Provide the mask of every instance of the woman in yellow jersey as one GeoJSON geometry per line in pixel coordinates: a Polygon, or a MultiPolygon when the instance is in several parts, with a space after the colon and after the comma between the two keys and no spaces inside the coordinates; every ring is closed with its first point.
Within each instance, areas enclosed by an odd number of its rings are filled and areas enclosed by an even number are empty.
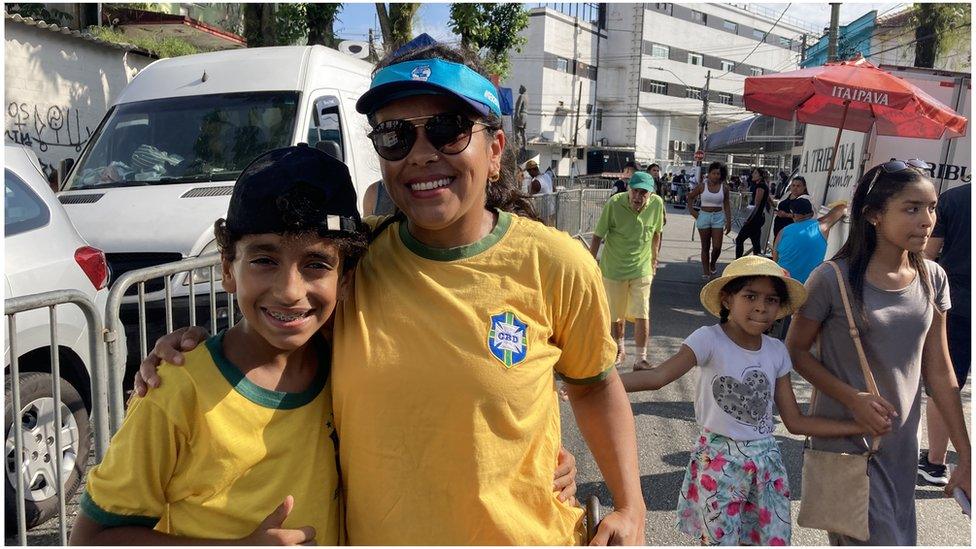
{"type": "Polygon", "coordinates": [[[553,371],[564,380],[578,424],[612,492],[615,510],[604,518],[593,544],[644,544],[645,505],[640,489],[633,415],[613,363],[616,350],[609,333],[608,309],[598,266],[583,248],[567,235],[531,219],[531,206],[517,189],[514,156],[503,133],[496,90],[473,55],[437,43],[396,52],[378,64],[370,90],[360,98],[356,109],[368,116],[386,187],[398,210],[392,217],[372,220],[376,230],[369,251],[358,267],[354,287],[335,315],[333,393],[349,543],[372,545],[514,545],[577,544],[582,541],[581,509],[559,500],[552,490],[552,472],[560,445],[560,413],[553,371]]]}

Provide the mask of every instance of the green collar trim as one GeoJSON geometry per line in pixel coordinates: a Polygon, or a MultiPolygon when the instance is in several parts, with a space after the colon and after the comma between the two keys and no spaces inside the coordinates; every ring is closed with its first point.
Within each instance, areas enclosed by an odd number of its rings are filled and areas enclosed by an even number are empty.
{"type": "Polygon", "coordinates": [[[292,393],[276,391],[260,387],[248,379],[241,370],[227,359],[223,351],[223,341],[226,329],[206,341],[206,346],[219,370],[231,386],[240,394],[252,402],[263,407],[283,410],[299,408],[313,401],[319,394],[325,386],[329,375],[331,362],[331,354],[328,346],[316,336],[312,341],[318,356],[319,367],[313,380],[307,389],[298,393],[292,393]]]}
{"type": "Polygon", "coordinates": [[[436,261],[454,261],[469,258],[481,253],[490,248],[497,243],[504,237],[512,223],[512,213],[497,210],[498,221],[490,233],[475,243],[451,248],[434,248],[420,242],[409,233],[406,222],[399,222],[399,235],[401,240],[410,251],[423,258],[436,261]]]}

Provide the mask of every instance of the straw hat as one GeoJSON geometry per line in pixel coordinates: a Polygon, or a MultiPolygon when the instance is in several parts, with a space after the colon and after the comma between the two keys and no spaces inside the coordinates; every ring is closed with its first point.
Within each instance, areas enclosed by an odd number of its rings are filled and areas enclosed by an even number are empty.
{"type": "Polygon", "coordinates": [[[764,257],[753,255],[748,255],[735,260],[724,269],[722,276],[706,284],[700,294],[700,301],[707,311],[716,316],[720,316],[721,304],[721,290],[732,279],[745,276],[766,276],[780,278],[786,283],[789,296],[789,303],[780,308],[777,319],[793,314],[805,301],[807,297],[806,289],[800,282],[789,277],[789,272],[771,260],[764,257]]]}

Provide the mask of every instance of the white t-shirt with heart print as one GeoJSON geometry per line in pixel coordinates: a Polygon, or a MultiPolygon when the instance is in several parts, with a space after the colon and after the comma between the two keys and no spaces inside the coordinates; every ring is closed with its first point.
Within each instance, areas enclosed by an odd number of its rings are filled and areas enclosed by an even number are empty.
{"type": "Polygon", "coordinates": [[[763,335],[760,349],[756,351],[747,350],[734,343],[725,333],[719,324],[700,328],[691,334],[684,342],[695,354],[700,375],[695,404],[696,419],[700,425],[709,430],[736,440],[755,440],[771,436],[775,429],[772,416],[772,409],[776,380],[792,371],[792,364],[785,346],[781,340],[763,335]]]}

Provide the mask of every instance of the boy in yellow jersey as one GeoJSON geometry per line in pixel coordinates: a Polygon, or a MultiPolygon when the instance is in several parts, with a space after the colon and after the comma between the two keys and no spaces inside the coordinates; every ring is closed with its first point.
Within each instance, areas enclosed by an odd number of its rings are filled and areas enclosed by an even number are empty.
{"type": "Polygon", "coordinates": [[[242,545],[301,544],[335,545],[343,541],[336,433],[332,413],[329,344],[317,335],[333,314],[340,288],[366,247],[365,231],[356,208],[356,193],[345,165],[317,149],[301,146],[270,151],[255,160],[237,179],[227,217],[214,224],[222,259],[223,287],[236,297],[244,320],[187,354],[183,368],[166,364],[158,370],[164,384],[145,397],[134,400],[102,463],[90,471],[80,513],[71,536],[72,544],[99,545],[187,544],[223,540],[242,545]]]}

